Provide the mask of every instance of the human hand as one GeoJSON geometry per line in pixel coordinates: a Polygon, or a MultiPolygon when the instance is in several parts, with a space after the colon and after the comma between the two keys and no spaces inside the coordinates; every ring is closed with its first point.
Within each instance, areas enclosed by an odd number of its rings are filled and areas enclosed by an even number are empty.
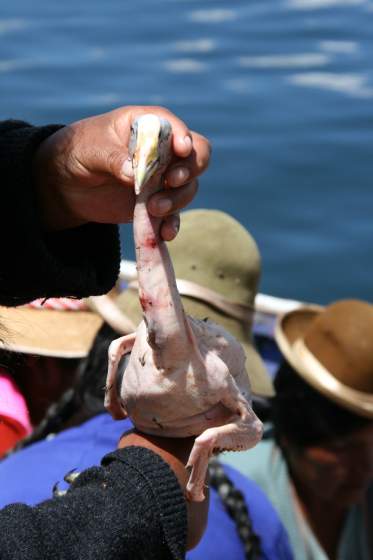
{"type": "MultiPolygon", "coordinates": [[[[135,446],[144,447],[158,454],[171,468],[176,476],[183,491],[185,493],[186,487],[190,474],[185,467],[194,443],[194,437],[184,438],[173,438],[159,437],[142,433],[134,429],[123,434],[119,442],[118,448],[123,448],[131,446],[135,446]]],[[[194,502],[186,501],[188,522],[187,543],[187,550],[194,548],[198,544],[202,537],[207,525],[209,502],[209,494],[207,486],[205,489],[205,499],[201,502],[194,502]]]]}
{"type": "Polygon", "coordinates": [[[135,199],[132,174],[128,160],[128,146],[131,124],[141,114],[152,113],[168,120],[171,124],[173,131],[173,149],[174,155],[165,173],[165,189],[153,195],[148,204],[149,212],[154,216],[164,218],[161,233],[164,240],[170,240],[176,235],[178,228],[178,211],[190,203],[197,191],[197,178],[206,168],[209,162],[210,148],[208,141],[198,133],[190,131],[184,123],[165,108],[148,106],[130,106],[118,109],[105,114],[81,120],[61,129],[41,143],[35,156],[34,165],[34,175],[42,220],[47,229],[52,230],[72,228],[89,222],[110,223],[122,223],[132,221],[135,199]]]}

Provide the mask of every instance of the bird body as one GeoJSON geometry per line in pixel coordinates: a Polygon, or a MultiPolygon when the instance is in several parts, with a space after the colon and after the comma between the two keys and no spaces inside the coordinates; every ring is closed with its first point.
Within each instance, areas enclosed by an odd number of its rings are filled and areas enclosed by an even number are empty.
{"type": "Polygon", "coordinates": [[[203,491],[209,458],[214,451],[249,449],[261,439],[262,425],[251,408],[251,390],[245,366],[245,353],[238,341],[220,326],[208,321],[196,320],[186,315],[176,285],[175,275],[166,245],[160,235],[161,220],[149,215],[146,205],[149,197],[162,187],[161,174],[170,157],[171,130],[169,125],[152,115],[144,115],[135,125],[130,147],[133,161],[137,196],[134,217],[134,232],[140,301],[144,318],[135,332],[114,341],[110,347],[106,403],[114,417],[122,418],[128,415],[140,431],[166,437],[180,437],[197,436],[187,466],[191,469],[187,490],[188,498],[195,501],[204,500],[203,491]],[[116,382],[118,363],[125,352],[131,352],[118,392],[116,382]]]}

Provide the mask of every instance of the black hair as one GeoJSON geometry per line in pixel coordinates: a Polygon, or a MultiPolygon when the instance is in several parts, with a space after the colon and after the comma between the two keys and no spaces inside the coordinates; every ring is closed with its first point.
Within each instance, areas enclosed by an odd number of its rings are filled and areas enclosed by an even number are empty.
{"type": "Polygon", "coordinates": [[[282,443],[285,437],[290,444],[302,448],[309,446],[328,443],[337,438],[352,433],[358,429],[370,424],[372,420],[359,416],[340,406],[321,394],[305,381],[292,367],[285,359],[279,368],[274,382],[276,395],[272,400],[271,411],[271,418],[274,428],[274,436],[278,444],[282,447],[282,443]]]}
{"type": "Polygon", "coordinates": [[[221,463],[214,457],[209,461],[209,480],[210,486],[216,490],[227,512],[236,524],[236,528],[243,546],[246,560],[259,560],[262,556],[260,537],[254,532],[250,514],[243,495],[241,491],[234,486],[234,484],[225,472],[221,463]]]}
{"type": "Polygon", "coordinates": [[[19,367],[25,364],[27,354],[20,353],[11,351],[5,348],[0,348],[0,368],[3,368],[12,378],[17,384],[17,380],[15,378],[15,373],[19,367]]]}
{"type": "Polygon", "coordinates": [[[39,424],[33,431],[31,435],[25,438],[14,447],[11,453],[43,439],[50,434],[54,434],[73,426],[78,425],[92,417],[105,411],[104,402],[105,381],[107,370],[107,354],[109,345],[118,335],[109,325],[104,324],[98,332],[88,355],[79,366],[77,380],[74,386],[65,391],[59,400],[51,405],[48,409],[45,416],[39,424]]]}

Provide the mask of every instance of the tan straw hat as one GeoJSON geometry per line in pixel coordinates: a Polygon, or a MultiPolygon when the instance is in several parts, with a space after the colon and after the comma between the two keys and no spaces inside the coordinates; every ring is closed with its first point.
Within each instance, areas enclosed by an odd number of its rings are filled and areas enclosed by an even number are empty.
{"type": "Polygon", "coordinates": [[[278,319],[275,330],[275,337],[279,347],[286,359],[292,366],[310,385],[335,402],[361,416],[373,418],[373,305],[366,302],[355,300],[342,300],[323,308],[315,306],[305,306],[284,315],[278,319]]]}
{"type": "MultiPolygon", "coordinates": [[[[251,334],[254,302],[260,275],[260,256],[255,242],[246,229],[230,216],[222,212],[213,210],[191,210],[182,214],[180,234],[168,246],[176,274],[178,289],[181,294],[185,311],[191,316],[202,319],[206,317],[221,325],[241,342],[245,350],[247,358],[247,368],[254,394],[264,396],[274,396],[272,383],[262,360],[253,345],[251,334]]],[[[136,284],[120,295],[116,301],[121,310],[137,325],[142,319],[142,312],[139,304],[136,284]]]]}
{"type": "Polygon", "coordinates": [[[42,303],[40,299],[27,305],[12,308],[0,307],[0,322],[2,333],[0,347],[10,351],[53,357],[70,358],[81,358],[87,355],[96,334],[103,323],[103,319],[97,314],[89,310],[83,301],[66,298],[51,298],[42,303]]]}

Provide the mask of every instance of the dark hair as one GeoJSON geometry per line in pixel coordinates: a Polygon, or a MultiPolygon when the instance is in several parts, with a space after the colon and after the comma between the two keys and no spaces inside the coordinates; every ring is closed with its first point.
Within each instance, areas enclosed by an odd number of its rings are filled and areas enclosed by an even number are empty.
{"type": "Polygon", "coordinates": [[[118,335],[109,325],[104,324],[98,332],[87,357],[79,364],[77,381],[73,387],[68,389],[57,402],[53,403],[48,409],[44,418],[28,437],[19,442],[11,452],[19,450],[46,437],[52,433],[57,433],[64,429],[77,425],[100,413],[105,411],[104,404],[104,387],[107,369],[107,353],[109,345],[118,335]]]}
{"type": "Polygon", "coordinates": [[[372,420],[361,417],[340,406],[324,396],[307,383],[303,379],[291,366],[285,359],[279,368],[274,383],[277,395],[272,399],[271,412],[271,418],[274,428],[274,437],[280,445],[284,437],[292,444],[301,447],[306,447],[311,445],[327,443],[339,437],[353,432],[369,424],[372,420]]]}
{"type": "Polygon", "coordinates": [[[216,458],[212,458],[209,463],[209,472],[210,486],[216,490],[227,512],[236,524],[237,531],[244,548],[245,560],[258,560],[262,557],[260,537],[254,532],[249,511],[242,492],[236,488],[231,480],[226,474],[222,465],[216,458]]]}

